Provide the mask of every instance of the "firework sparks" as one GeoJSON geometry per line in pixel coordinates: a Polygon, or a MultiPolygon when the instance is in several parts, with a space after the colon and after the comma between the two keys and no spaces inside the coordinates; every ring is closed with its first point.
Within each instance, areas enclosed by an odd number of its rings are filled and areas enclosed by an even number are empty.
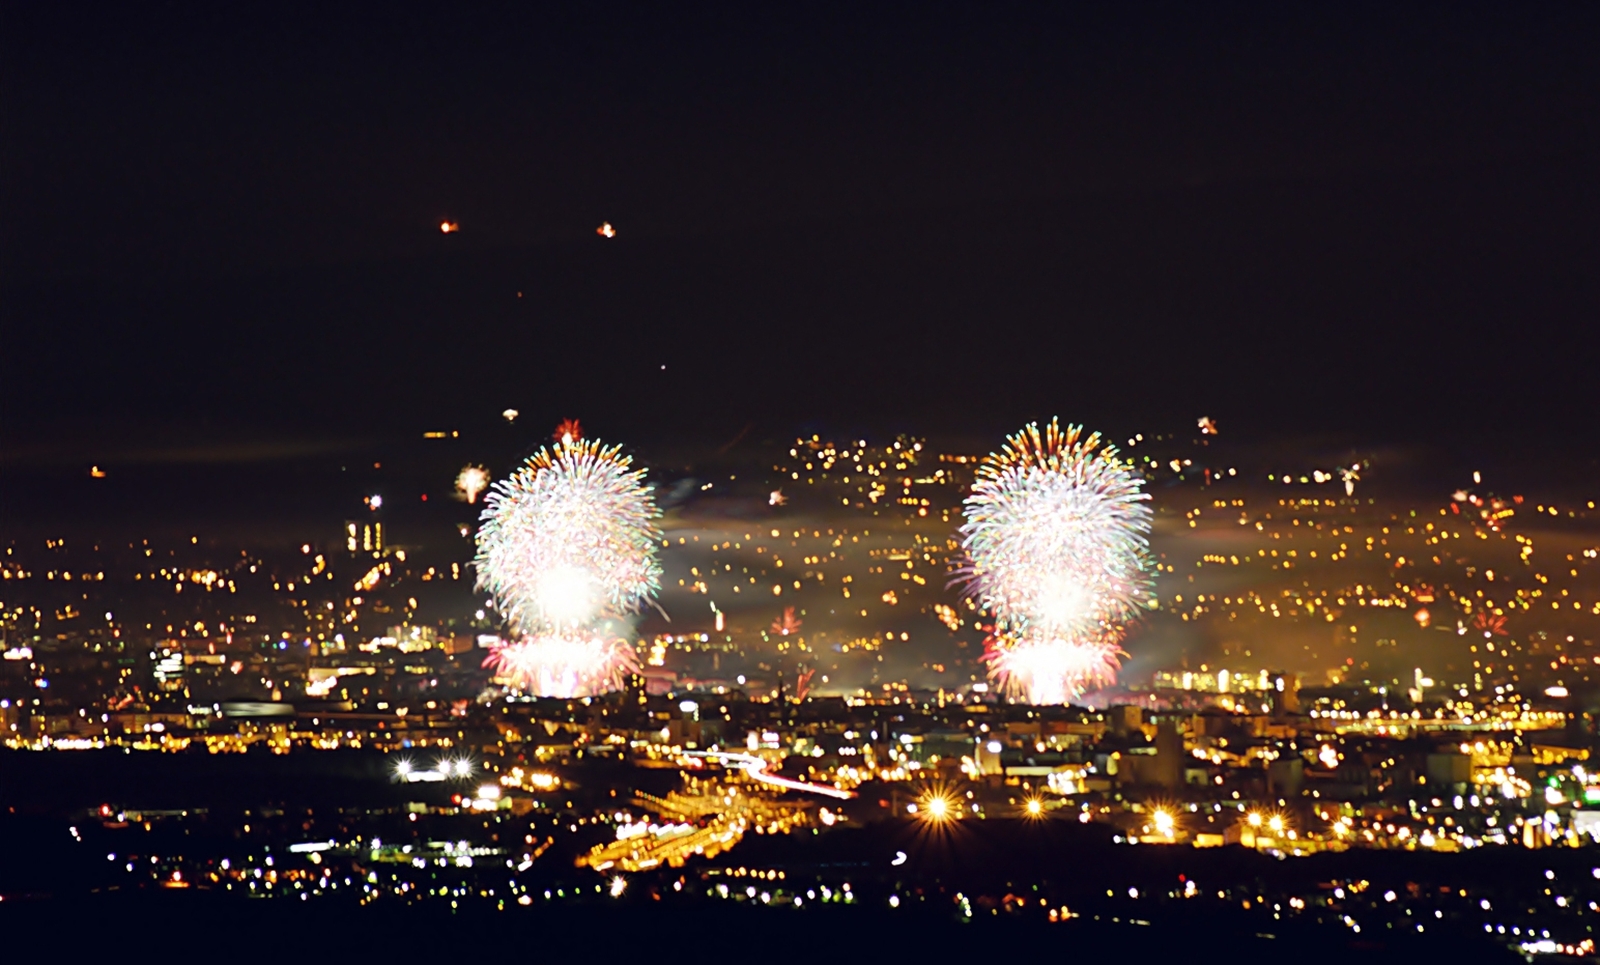
{"type": "Polygon", "coordinates": [[[1491,615],[1483,611],[1479,611],[1473,621],[1473,628],[1481,632],[1486,640],[1498,635],[1502,636],[1507,635],[1506,626],[1506,618],[1501,615],[1491,615]]]}
{"type": "Polygon", "coordinates": [[[488,487],[491,481],[489,471],[483,467],[474,465],[468,465],[459,472],[455,484],[457,492],[470,504],[474,504],[478,496],[482,494],[488,487]]]}
{"type": "Polygon", "coordinates": [[[511,478],[493,484],[485,501],[476,559],[480,588],[490,590],[502,612],[524,633],[534,634],[556,628],[569,628],[638,611],[657,591],[660,573],[656,548],[659,535],[653,521],[660,515],[650,491],[642,485],[644,471],[631,469],[631,459],[620,455],[620,447],[606,447],[596,441],[582,440],[553,450],[542,448],[511,478]]]}
{"type": "Polygon", "coordinates": [[[771,626],[772,632],[781,636],[787,636],[798,631],[805,621],[795,616],[795,607],[785,607],[782,617],[774,620],[771,626]]]}
{"type": "Polygon", "coordinates": [[[1347,496],[1353,496],[1356,483],[1360,481],[1360,472],[1361,466],[1358,462],[1349,467],[1339,467],[1337,471],[1342,480],[1347,496]]]}
{"type": "Polygon", "coordinates": [[[570,446],[583,438],[583,433],[581,422],[575,419],[564,419],[556,428],[553,433],[553,440],[565,446],[570,446]]]}
{"type": "Polygon", "coordinates": [[[576,687],[595,693],[616,687],[633,658],[630,652],[603,642],[602,625],[633,613],[652,600],[659,586],[656,518],[660,515],[650,490],[643,486],[643,471],[631,469],[631,460],[597,441],[581,440],[539,450],[510,478],[491,485],[481,518],[476,558],[479,588],[490,592],[502,613],[523,638],[506,645],[494,657],[510,676],[536,692],[559,697],[576,687]]]}
{"type": "Polygon", "coordinates": [[[1123,653],[1113,636],[1097,639],[1067,638],[1044,636],[1010,636],[990,639],[986,645],[984,658],[989,674],[1008,694],[1021,697],[1034,704],[1067,704],[1084,692],[1114,683],[1123,653]]]}
{"type": "Polygon", "coordinates": [[[965,508],[966,523],[961,527],[968,563],[955,575],[973,601],[995,616],[996,626],[986,657],[992,678],[1034,703],[1065,703],[1091,686],[1109,683],[1118,668],[1120,631],[1147,596],[1149,511],[1140,473],[1097,433],[1086,435],[1076,425],[1063,429],[1054,420],[1042,430],[1035,424],[1010,437],[1001,452],[990,456],[980,469],[965,508]]]}
{"type": "Polygon", "coordinates": [[[586,631],[530,636],[496,645],[485,659],[484,666],[493,668],[497,675],[506,679],[516,688],[543,696],[562,698],[593,696],[620,689],[628,674],[638,670],[633,649],[622,639],[608,640],[586,631]]]}

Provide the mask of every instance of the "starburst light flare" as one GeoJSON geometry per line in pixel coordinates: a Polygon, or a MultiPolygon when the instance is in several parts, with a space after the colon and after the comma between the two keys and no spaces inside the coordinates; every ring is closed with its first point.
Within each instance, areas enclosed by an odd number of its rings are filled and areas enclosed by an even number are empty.
{"type": "Polygon", "coordinates": [[[955,575],[969,597],[995,617],[995,635],[989,660],[991,676],[1033,703],[1065,703],[1090,687],[1114,680],[1122,628],[1148,597],[1150,512],[1141,474],[1097,433],[1085,435],[1081,426],[1062,427],[1053,419],[1042,431],[1036,423],[1009,437],[1003,449],[984,460],[965,504],[962,532],[967,562],[955,575]]]}

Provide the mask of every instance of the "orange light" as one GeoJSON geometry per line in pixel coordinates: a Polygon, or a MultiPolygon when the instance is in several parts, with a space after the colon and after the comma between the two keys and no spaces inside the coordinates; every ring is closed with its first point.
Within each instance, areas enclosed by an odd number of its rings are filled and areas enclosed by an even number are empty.
{"type": "Polygon", "coordinates": [[[958,799],[946,789],[935,787],[927,790],[918,799],[914,812],[922,821],[932,824],[941,824],[958,819],[961,815],[960,811],[961,805],[958,799]]]}
{"type": "Polygon", "coordinates": [[[446,221],[445,222],[441,222],[440,227],[441,232],[446,234],[459,232],[459,227],[458,223],[446,221]]]}

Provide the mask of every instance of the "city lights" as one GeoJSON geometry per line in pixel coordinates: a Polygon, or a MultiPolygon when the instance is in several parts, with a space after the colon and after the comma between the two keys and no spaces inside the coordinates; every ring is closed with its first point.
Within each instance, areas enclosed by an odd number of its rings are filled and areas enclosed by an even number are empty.
{"type": "Polygon", "coordinates": [[[502,5],[490,14],[149,4],[109,18],[46,2],[7,19],[0,455],[0,918],[55,961],[268,957],[660,962],[693,957],[1008,965],[1038,959],[1600,961],[1600,423],[1596,422],[1595,128],[1600,5],[1264,5],[1241,15],[1209,5],[829,8],[502,5]]]}
{"type": "MultiPolygon", "coordinates": [[[[583,482],[568,511],[514,535],[527,579],[510,585],[536,633],[497,626],[514,599],[430,597],[472,586],[473,563],[396,544],[393,501],[322,541],[296,539],[284,557],[211,558],[194,543],[133,556],[138,585],[204,608],[157,631],[134,654],[158,711],[132,709],[144,692],[121,691],[100,710],[54,716],[42,694],[83,692],[61,653],[127,660],[128,602],[97,596],[123,577],[109,561],[69,567],[55,546],[1,569],[9,591],[72,589],[55,622],[106,628],[80,643],[18,635],[1,662],[23,686],[0,701],[16,749],[307,753],[344,747],[381,749],[396,785],[438,785],[439,799],[408,804],[401,822],[416,838],[371,845],[321,831],[299,852],[301,893],[279,863],[163,866],[157,885],[332,895],[322,876],[357,855],[380,875],[365,900],[424,901],[422,873],[509,874],[476,896],[497,906],[665,894],[797,909],[857,900],[839,881],[794,882],[734,857],[751,838],[906,825],[948,842],[955,822],[1015,822],[1024,852],[1062,818],[1118,844],[1159,845],[1188,854],[1236,845],[1287,859],[1335,851],[1383,850],[1468,855],[1499,847],[1572,849],[1600,839],[1600,772],[1568,734],[1572,700],[1597,670],[1579,621],[1593,619],[1585,550],[1558,569],[1508,519],[1472,531],[1339,496],[1337,473],[1303,474],[1333,494],[1288,498],[1165,487],[1151,503],[1152,537],[1132,631],[1112,633],[1116,649],[1062,645],[1039,627],[1071,627],[1102,603],[1056,569],[1028,589],[1026,632],[996,631],[996,606],[952,593],[940,577],[963,564],[961,502],[981,461],[916,448],[920,441],[843,445],[799,438],[745,494],[697,477],[692,491],[784,512],[757,523],[682,510],[648,533],[605,522],[606,507],[640,482],[627,466],[597,466],[595,517],[583,482]],[[1133,675],[1120,668],[1120,642],[1159,626],[1223,629],[1219,648],[1133,675]],[[1506,559],[1419,578],[1409,561],[1456,539],[1504,543],[1506,559]],[[1372,664],[1395,654],[1388,677],[1310,645],[1291,663],[1273,641],[1284,626],[1326,635],[1372,664]],[[524,890],[524,876],[552,875],[549,850],[569,847],[590,882],[524,890]],[[676,790],[641,792],[618,762],[676,774],[676,790]],[[473,838],[439,836],[434,821],[446,818],[498,822],[473,838]],[[650,559],[657,585],[640,596],[628,575],[650,559]],[[816,492],[836,516],[788,516],[816,492]],[[1536,614],[1550,595],[1566,602],[1558,624],[1536,614]],[[643,630],[657,596],[673,621],[643,630]],[[1076,688],[1089,679],[1115,683],[1088,697],[1076,688]],[[1024,692],[984,676],[1032,680],[1024,692]],[[794,502],[768,500],[781,479],[794,502]],[[1435,661],[1433,648],[1447,648],[1456,669],[1435,661]],[[299,621],[285,628],[264,601],[299,621]]],[[[1318,915],[1314,893],[1282,892],[1266,917],[1318,915]]],[[[545,461],[597,446],[566,422],[545,461]]],[[[1038,913],[1058,922],[1082,914],[1049,897],[1038,913]]],[[[916,869],[904,843],[881,859],[886,869],[916,869]]],[[[1216,894],[1189,878],[1171,890],[1185,901],[1216,894]]],[[[1153,893],[1143,883],[1114,900],[1145,903],[1153,893]]],[[[1150,472],[1188,472],[1163,453],[1150,472]]],[[[1587,907],[1567,893],[1551,914],[1587,907]]],[[[1008,907],[994,894],[970,912],[1008,907]]],[[[431,898],[463,901],[456,883],[431,898]]]]}

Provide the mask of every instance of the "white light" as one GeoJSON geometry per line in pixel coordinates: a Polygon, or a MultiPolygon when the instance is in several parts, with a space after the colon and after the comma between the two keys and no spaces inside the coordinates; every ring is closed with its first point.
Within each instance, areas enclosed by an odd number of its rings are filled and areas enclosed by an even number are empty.
{"type": "Polygon", "coordinates": [[[585,623],[598,611],[600,603],[597,584],[592,575],[581,567],[556,567],[540,577],[534,587],[534,602],[544,617],[554,623],[569,626],[585,623]]]}

